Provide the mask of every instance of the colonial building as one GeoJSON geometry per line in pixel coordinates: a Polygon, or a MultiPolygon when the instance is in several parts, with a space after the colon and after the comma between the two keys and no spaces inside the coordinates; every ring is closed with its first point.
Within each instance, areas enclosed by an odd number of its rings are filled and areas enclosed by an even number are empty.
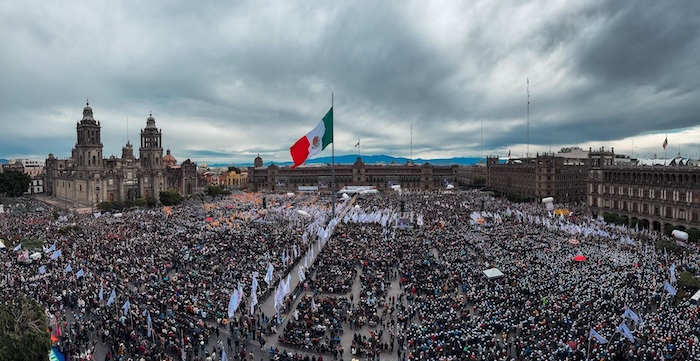
{"type": "Polygon", "coordinates": [[[88,104],[83,111],[83,118],[76,124],[77,140],[69,159],[59,159],[50,153],[45,163],[45,194],[76,205],[93,205],[101,201],[132,200],[140,198],[157,197],[160,191],[172,187],[172,178],[168,176],[172,171],[167,169],[163,161],[162,135],[161,130],[157,128],[152,114],[146,119],[146,127],[141,130],[138,158],[135,158],[133,145],[129,142],[122,148],[122,154],[120,158],[113,156],[103,158],[103,145],[101,139],[101,124],[94,117],[92,108],[88,104]]]}
{"type": "MultiPolygon", "coordinates": [[[[335,189],[340,189],[346,186],[371,186],[380,191],[390,189],[392,185],[401,185],[402,189],[425,190],[445,189],[447,184],[454,184],[457,176],[458,169],[457,165],[449,166],[434,166],[427,163],[420,165],[409,164],[393,165],[366,165],[359,156],[353,165],[334,165],[335,189]]],[[[330,192],[332,170],[330,165],[307,165],[292,169],[275,165],[264,167],[262,159],[258,156],[254,161],[254,166],[248,168],[247,189],[251,191],[294,191],[316,187],[321,191],[330,192]]]]}
{"type": "Polygon", "coordinates": [[[583,151],[579,148],[563,148],[558,154],[550,153],[538,154],[534,157],[529,158],[511,159],[501,163],[498,157],[487,157],[487,188],[505,195],[514,196],[523,200],[538,200],[545,197],[553,197],[556,202],[567,203],[585,201],[586,180],[588,175],[588,153],[583,151]]]}
{"type": "Polygon", "coordinates": [[[692,160],[675,159],[668,165],[621,165],[611,162],[609,153],[606,161],[596,160],[598,153],[591,153],[592,164],[587,184],[587,200],[592,216],[614,214],[631,226],[668,232],[674,228],[683,229],[700,228],[700,170],[692,160]]]}

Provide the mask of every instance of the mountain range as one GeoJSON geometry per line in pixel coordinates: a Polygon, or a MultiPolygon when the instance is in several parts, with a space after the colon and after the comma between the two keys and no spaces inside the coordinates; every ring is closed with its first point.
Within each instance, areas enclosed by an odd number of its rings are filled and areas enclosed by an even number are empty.
{"type": "MultiPolygon", "coordinates": [[[[478,163],[481,158],[475,157],[456,157],[452,158],[424,159],[421,158],[413,159],[412,162],[420,165],[427,162],[433,165],[470,165],[478,163]]],[[[406,164],[411,162],[410,158],[388,156],[386,155],[364,155],[360,157],[365,164],[406,164]]],[[[349,165],[354,164],[357,159],[357,155],[345,155],[335,156],[335,164],[349,165]]],[[[317,157],[319,158],[308,159],[304,164],[331,164],[333,158],[329,157],[317,157]]],[[[291,166],[293,162],[264,162],[264,166],[268,166],[274,164],[281,167],[287,166],[291,166]]],[[[238,163],[234,166],[241,167],[248,167],[253,166],[253,163],[238,163]]],[[[231,164],[208,164],[209,167],[226,167],[231,164]]]]}

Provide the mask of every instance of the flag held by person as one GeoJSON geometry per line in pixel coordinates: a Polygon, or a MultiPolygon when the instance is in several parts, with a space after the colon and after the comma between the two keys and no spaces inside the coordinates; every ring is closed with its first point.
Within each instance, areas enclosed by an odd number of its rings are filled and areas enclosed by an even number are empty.
{"type": "Polygon", "coordinates": [[[627,325],[624,322],[620,324],[616,330],[616,332],[621,332],[626,338],[632,342],[636,341],[635,340],[634,337],[631,332],[627,325]]]}
{"type": "Polygon", "coordinates": [[[625,310],[623,314],[623,317],[629,318],[633,321],[635,322],[639,322],[640,319],[639,318],[632,310],[627,307],[625,307],[625,310]]]}
{"type": "Polygon", "coordinates": [[[674,296],[676,296],[677,292],[675,288],[668,282],[665,282],[664,285],[665,290],[671,295],[674,296]]]}
{"type": "Polygon", "coordinates": [[[274,267],[270,262],[268,265],[268,267],[267,272],[264,278],[264,280],[268,285],[268,287],[271,283],[273,279],[274,267]]]}
{"type": "Polygon", "coordinates": [[[128,299],[122,307],[123,310],[125,314],[128,313],[128,312],[130,308],[130,302],[128,299]]]}
{"type": "Polygon", "coordinates": [[[41,274],[45,274],[46,273],[46,269],[45,266],[41,266],[39,269],[39,273],[41,274]]]}
{"type": "Polygon", "coordinates": [[[591,327],[589,338],[589,340],[594,337],[599,344],[604,344],[608,342],[605,338],[592,328],[591,327]]]}
{"type": "Polygon", "coordinates": [[[116,297],[116,293],[113,289],[108,299],[107,304],[108,306],[112,304],[115,301],[116,297]]]}
{"type": "Polygon", "coordinates": [[[333,142],[333,108],[331,107],[327,113],[314,129],[298,140],[290,149],[290,153],[294,163],[291,169],[292,169],[304,163],[308,158],[318,154],[333,142]]]}
{"type": "Polygon", "coordinates": [[[13,252],[14,251],[16,252],[21,250],[22,249],[22,245],[20,242],[18,245],[13,248],[13,252]]]}
{"type": "Polygon", "coordinates": [[[84,272],[83,269],[80,269],[76,274],[76,278],[79,278],[84,276],[84,272]]]}
{"type": "Polygon", "coordinates": [[[98,297],[101,302],[103,300],[103,296],[104,292],[103,283],[100,283],[100,288],[98,293],[98,297]]]}
{"type": "Polygon", "coordinates": [[[72,272],[72,267],[69,263],[65,268],[64,271],[67,273],[72,272]]]}
{"type": "Polygon", "coordinates": [[[226,350],[222,348],[221,353],[222,351],[221,356],[221,361],[228,361],[228,357],[225,351],[226,350]]]}
{"type": "Polygon", "coordinates": [[[53,261],[62,255],[62,251],[61,250],[57,250],[53,252],[50,257],[53,261]]]}
{"type": "Polygon", "coordinates": [[[150,313],[149,311],[147,314],[147,337],[151,337],[152,333],[152,323],[150,313]]]}

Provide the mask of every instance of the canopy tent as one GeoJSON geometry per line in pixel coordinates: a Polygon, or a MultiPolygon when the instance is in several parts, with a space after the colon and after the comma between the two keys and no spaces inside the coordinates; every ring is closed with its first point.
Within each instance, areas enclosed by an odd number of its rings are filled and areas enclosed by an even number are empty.
{"type": "Polygon", "coordinates": [[[586,261],[587,258],[583,255],[577,255],[573,257],[573,260],[577,262],[581,262],[586,261]]]}
{"type": "Polygon", "coordinates": [[[501,271],[494,267],[494,268],[487,269],[483,271],[484,275],[489,279],[494,279],[501,278],[505,276],[501,271]]]}

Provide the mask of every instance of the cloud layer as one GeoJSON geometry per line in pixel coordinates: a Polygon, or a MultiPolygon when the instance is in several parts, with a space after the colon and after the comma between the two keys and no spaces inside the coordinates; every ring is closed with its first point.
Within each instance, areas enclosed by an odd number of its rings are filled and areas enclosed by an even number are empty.
{"type": "Polygon", "coordinates": [[[151,111],[163,133],[163,142],[178,159],[222,163],[251,162],[257,153],[267,161],[289,161],[288,147],[315,125],[329,108],[334,93],[336,153],[353,153],[357,139],[361,139],[363,153],[410,156],[423,158],[513,153],[519,155],[558,149],[563,146],[614,147],[619,152],[644,156],[663,155],[662,142],[668,133],[669,149],[695,158],[700,150],[698,120],[700,109],[700,3],[695,1],[655,2],[476,1],[472,2],[438,1],[278,1],[146,2],[133,0],[106,3],[85,1],[47,2],[6,2],[0,5],[0,40],[3,46],[0,62],[5,75],[0,85],[0,158],[43,158],[50,152],[66,158],[75,142],[75,127],[87,97],[101,123],[105,155],[118,154],[128,139],[137,144],[139,131],[151,111]],[[530,92],[529,133],[526,88],[527,78],[530,92]]]}

